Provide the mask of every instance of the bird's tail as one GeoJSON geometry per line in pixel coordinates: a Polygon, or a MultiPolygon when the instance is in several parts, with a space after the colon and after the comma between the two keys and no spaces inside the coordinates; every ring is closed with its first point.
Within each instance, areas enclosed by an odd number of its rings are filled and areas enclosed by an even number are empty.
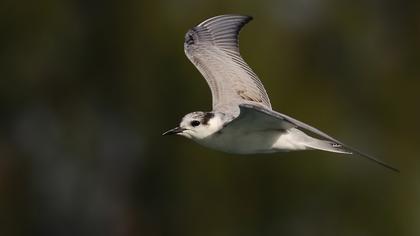
{"type": "Polygon", "coordinates": [[[331,152],[347,154],[351,154],[353,153],[342,145],[337,143],[325,140],[315,139],[317,138],[311,138],[311,140],[305,143],[305,146],[309,149],[313,149],[327,151],[331,152]]]}
{"type": "Polygon", "coordinates": [[[374,162],[383,166],[396,172],[399,172],[399,170],[380,160],[370,155],[361,152],[349,146],[342,144],[343,143],[334,142],[326,140],[322,140],[311,137],[311,139],[310,139],[305,142],[305,146],[309,149],[313,149],[326,151],[338,153],[349,154],[355,154],[366,158],[374,162]]]}

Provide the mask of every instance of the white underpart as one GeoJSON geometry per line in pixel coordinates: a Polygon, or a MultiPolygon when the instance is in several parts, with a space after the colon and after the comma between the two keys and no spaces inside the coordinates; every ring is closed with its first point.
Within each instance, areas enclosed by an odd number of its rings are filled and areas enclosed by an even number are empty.
{"type": "Polygon", "coordinates": [[[202,145],[225,152],[241,154],[268,153],[287,151],[291,151],[311,149],[305,143],[317,141],[317,140],[296,129],[291,129],[286,131],[282,130],[269,130],[258,132],[246,132],[245,130],[231,129],[227,128],[204,139],[192,139],[194,140],[202,145]]]}
{"type": "Polygon", "coordinates": [[[313,138],[307,135],[301,131],[297,129],[293,128],[294,129],[287,130],[284,134],[279,136],[276,142],[273,144],[272,149],[279,151],[305,150],[309,148],[304,144],[315,141],[313,138]]]}

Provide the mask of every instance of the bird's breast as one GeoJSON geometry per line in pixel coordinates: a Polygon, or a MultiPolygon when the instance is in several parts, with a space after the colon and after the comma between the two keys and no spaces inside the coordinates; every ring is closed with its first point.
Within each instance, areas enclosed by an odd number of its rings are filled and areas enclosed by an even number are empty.
{"type": "Polygon", "coordinates": [[[229,153],[244,154],[265,153],[269,153],[277,151],[272,148],[278,139],[282,134],[281,132],[276,130],[257,131],[249,132],[251,131],[242,130],[222,129],[222,130],[204,139],[196,140],[199,144],[207,147],[229,153]]]}

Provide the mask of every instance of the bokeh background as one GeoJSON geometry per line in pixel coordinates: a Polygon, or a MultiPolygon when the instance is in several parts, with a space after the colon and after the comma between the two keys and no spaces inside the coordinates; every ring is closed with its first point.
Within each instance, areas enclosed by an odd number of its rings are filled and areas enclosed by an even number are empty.
{"type": "Polygon", "coordinates": [[[218,236],[237,235],[246,236],[265,235],[350,235],[354,236],[387,235],[420,235],[420,157],[419,153],[420,87],[420,5],[418,1],[369,0],[365,1],[298,0],[228,1],[159,0],[155,1],[42,1],[3,0],[0,9],[0,115],[0,235],[147,235],[218,236]],[[252,15],[255,19],[241,31],[241,53],[265,84],[275,109],[308,123],[401,169],[399,175],[361,158],[347,158],[341,155],[313,151],[264,155],[239,156],[206,149],[182,137],[161,137],[162,132],[177,125],[183,115],[196,110],[211,110],[210,91],[199,73],[183,54],[183,43],[185,31],[206,18],[223,13],[238,13],[252,15]]]}

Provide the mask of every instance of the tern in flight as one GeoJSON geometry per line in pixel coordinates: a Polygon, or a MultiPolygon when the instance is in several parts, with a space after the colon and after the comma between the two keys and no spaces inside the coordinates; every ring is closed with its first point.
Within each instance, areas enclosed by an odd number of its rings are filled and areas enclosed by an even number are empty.
{"type": "Polygon", "coordinates": [[[250,21],[253,17],[238,15],[219,15],[204,21],[188,31],[185,37],[184,49],[187,56],[205,78],[211,90],[213,111],[207,112],[198,111],[190,113],[184,116],[178,127],[167,131],[163,135],[177,134],[193,140],[202,145],[211,148],[230,153],[243,154],[269,153],[304,150],[318,150],[346,154],[356,154],[366,158],[394,171],[399,170],[369,155],[362,153],[315,128],[291,117],[272,110],[269,98],[259,78],[242,58],[239,51],[238,36],[242,27],[250,21]],[[312,137],[308,133],[317,136],[312,137]]]}

